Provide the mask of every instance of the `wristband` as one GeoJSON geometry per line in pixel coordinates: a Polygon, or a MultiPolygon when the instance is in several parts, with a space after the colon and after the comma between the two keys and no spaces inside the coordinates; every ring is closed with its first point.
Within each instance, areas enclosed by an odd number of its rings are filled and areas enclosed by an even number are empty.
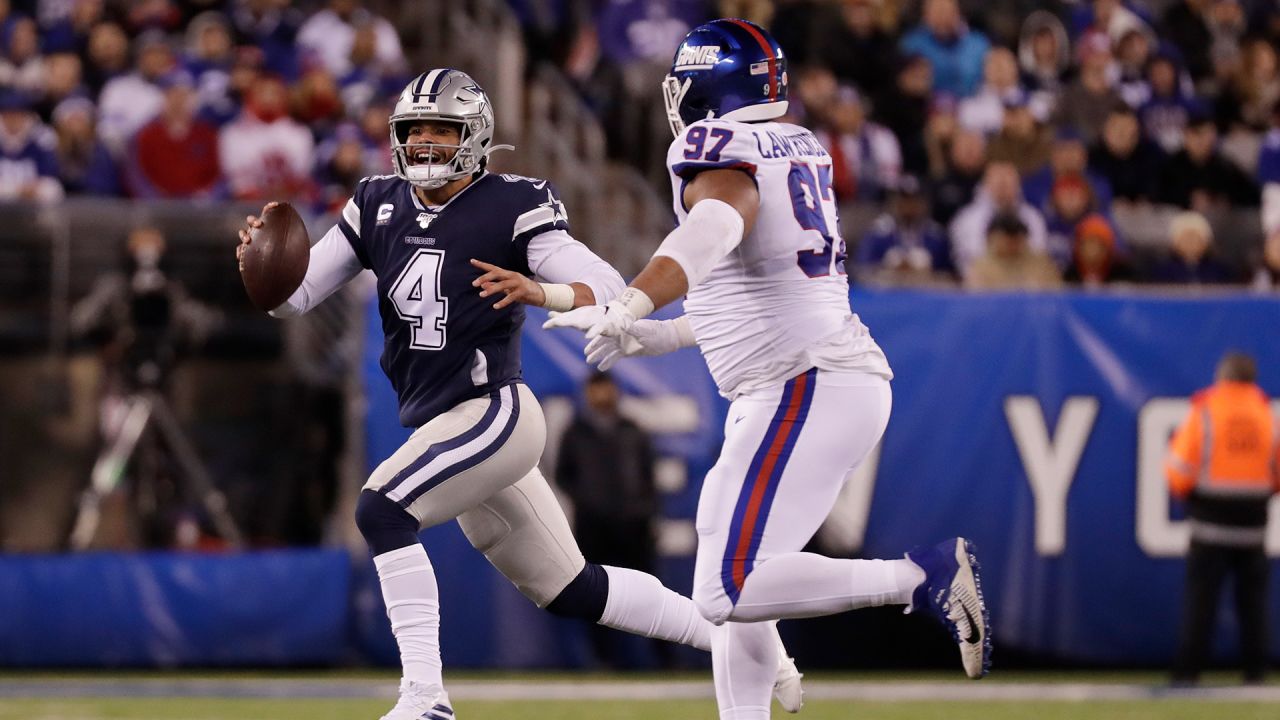
{"type": "Polygon", "coordinates": [[[566,312],[574,309],[575,297],[575,290],[569,284],[558,284],[538,283],[544,292],[544,301],[541,306],[557,312],[566,312]]]}
{"type": "Polygon", "coordinates": [[[637,319],[643,318],[653,312],[655,308],[654,304],[647,294],[635,287],[628,287],[615,301],[621,304],[637,319]]]}

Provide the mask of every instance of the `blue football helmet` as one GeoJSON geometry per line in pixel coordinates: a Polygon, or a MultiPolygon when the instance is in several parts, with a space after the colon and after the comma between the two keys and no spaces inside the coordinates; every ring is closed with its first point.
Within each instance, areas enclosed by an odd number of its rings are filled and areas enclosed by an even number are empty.
{"type": "Polygon", "coordinates": [[[751,22],[739,19],[718,19],[695,28],[684,39],[676,50],[671,71],[663,81],[663,95],[673,135],[679,136],[687,125],[702,119],[715,118],[749,122],[774,119],[785,114],[788,106],[786,60],[781,48],[768,32],[751,22]]]}

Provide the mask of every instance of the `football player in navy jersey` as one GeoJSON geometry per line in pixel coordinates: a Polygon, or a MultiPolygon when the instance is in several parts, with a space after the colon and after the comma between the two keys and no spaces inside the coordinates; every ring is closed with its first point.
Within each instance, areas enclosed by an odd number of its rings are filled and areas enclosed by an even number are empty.
{"type": "MultiPolygon", "coordinates": [[[[625,284],[616,271],[570,235],[565,209],[549,181],[485,171],[494,133],[493,112],[486,94],[465,72],[439,68],[418,76],[403,91],[389,120],[395,174],[362,179],[337,222],[311,249],[309,267],[301,286],[272,315],[287,318],[311,309],[366,268],[375,272],[385,342],[381,364],[398,395],[401,423],[416,429],[408,441],[375,470],[361,492],[355,521],[371,548],[403,668],[400,701],[382,720],[445,720],[455,717],[441,678],[438,585],[417,531],[456,518],[469,541],[531,600],[555,614],[581,618],[626,631],[710,649],[710,626],[689,599],[672,592],[647,573],[586,562],[537,463],[545,443],[545,424],[538,402],[521,380],[519,337],[526,303],[563,311],[613,300],[625,284]]],[[[799,674],[782,652],[776,692],[783,707],[793,712],[801,705],[799,674]]],[[[251,215],[240,235],[242,251],[260,220],[251,215]]]]}

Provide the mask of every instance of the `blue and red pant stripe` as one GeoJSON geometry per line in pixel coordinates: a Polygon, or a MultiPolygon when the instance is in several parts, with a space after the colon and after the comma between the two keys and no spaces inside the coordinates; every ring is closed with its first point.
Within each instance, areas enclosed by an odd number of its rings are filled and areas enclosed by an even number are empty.
{"type": "Polygon", "coordinates": [[[809,410],[813,398],[817,375],[817,369],[811,369],[785,383],[780,402],[747,471],[734,511],[722,563],[722,582],[729,599],[736,604],[746,579],[753,568],[774,497],[809,410]]]}

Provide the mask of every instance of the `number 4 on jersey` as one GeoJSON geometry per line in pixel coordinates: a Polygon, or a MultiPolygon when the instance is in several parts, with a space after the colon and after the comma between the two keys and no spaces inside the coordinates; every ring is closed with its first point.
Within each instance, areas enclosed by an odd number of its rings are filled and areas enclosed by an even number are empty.
{"type": "Polygon", "coordinates": [[[440,285],[441,271],[445,254],[443,250],[419,249],[407,264],[389,291],[389,298],[400,318],[412,327],[411,348],[418,350],[440,350],[446,346],[446,324],[448,317],[448,300],[442,296],[440,285]]]}
{"type": "Polygon", "coordinates": [[[844,241],[834,236],[827,221],[826,206],[834,205],[830,165],[818,165],[816,175],[809,164],[793,162],[788,181],[795,218],[803,229],[818,232],[825,244],[822,250],[805,250],[797,253],[797,261],[802,271],[811,278],[846,273],[845,266],[846,254],[844,241]]]}

